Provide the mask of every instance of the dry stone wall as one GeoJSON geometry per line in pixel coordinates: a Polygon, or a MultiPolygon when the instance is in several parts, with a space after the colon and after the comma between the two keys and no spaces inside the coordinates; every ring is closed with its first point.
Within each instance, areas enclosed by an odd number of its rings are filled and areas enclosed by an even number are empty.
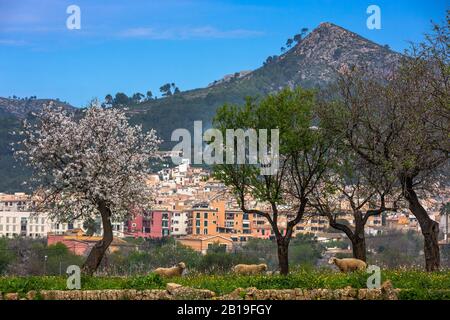
{"type": "Polygon", "coordinates": [[[0,294],[0,300],[20,300],[18,299],[31,300],[39,299],[46,300],[182,300],[205,300],[209,299],[222,300],[381,300],[397,300],[400,289],[394,289],[389,281],[386,281],[380,289],[357,289],[349,287],[341,289],[268,289],[261,290],[253,287],[249,288],[238,288],[226,295],[218,296],[212,291],[204,289],[198,289],[187,287],[174,283],[168,283],[165,290],[136,290],[132,289],[124,290],[53,290],[29,291],[24,297],[20,297],[18,293],[12,293],[0,294]]]}

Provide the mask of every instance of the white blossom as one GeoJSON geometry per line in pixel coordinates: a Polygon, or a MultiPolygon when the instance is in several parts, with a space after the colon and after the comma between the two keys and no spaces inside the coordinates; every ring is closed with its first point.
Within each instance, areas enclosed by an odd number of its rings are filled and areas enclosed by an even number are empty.
{"type": "Polygon", "coordinates": [[[141,127],[130,125],[124,112],[117,109],[105,109],[99,106],[98,102],[94,101],[85,109],[81,117],[62,108],[58,108],[51,104],[44,107],[42,111],[36,115],[37,123],[24,122],[24,138],[16,155],[34,169],[33,182],[38,186],[36,196],[39,209],[47,211],[51,217],[61,221],[68,221],[78,218],[87,218],[97,213],[99,201],[106,204],[112,213],[111,220],[119,220],[125,218],[131,208],[148,206],[151,201],[151,194],[146,184],[146,180],[150,159],[155,156],[160,141],[154,130],[144,133],[141,127]]]}

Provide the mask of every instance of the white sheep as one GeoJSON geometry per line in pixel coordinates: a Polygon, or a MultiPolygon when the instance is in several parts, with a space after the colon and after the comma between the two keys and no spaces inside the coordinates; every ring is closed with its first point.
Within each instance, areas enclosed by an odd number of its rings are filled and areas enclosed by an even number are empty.
{"type": "Polygon", "coordinates": [[[341,272],[345,272],[359,270],[361,271],[366,269],[367,265],[367,263],[359,259],[351,258],[347,258],[339,259],[335,257],[333,257],[329,259],[328,263],[330,264],[334,264],[338,267],[341,272]]]}
{"type": "Polygon", "coordinates": [[[244,275],[261,274],[267,270],[267,265],[263,263],[264,264],[254,264],[250,265],[244,264],[239,264],[233,267],[232,271],[237,274],[244,275]]]}
{"type": "Polygon", "coordinates": [[[176,266],[169,268],[163,268],[161,267],[154,270],[154,274],[155,273],[163,277],[168,277],[181,276],[186,266],[184,262],[181,262],[176,265],[176,266]]]}

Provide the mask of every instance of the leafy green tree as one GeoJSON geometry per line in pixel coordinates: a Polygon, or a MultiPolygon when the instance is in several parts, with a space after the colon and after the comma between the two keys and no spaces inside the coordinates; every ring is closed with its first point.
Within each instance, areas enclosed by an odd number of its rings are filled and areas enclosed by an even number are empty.
{"type": "Polygon", "coordinates": [[[313,235],[305,235],[299,234],[294,238],[290,247],[290,257],[291,255],[290,263],[291,265],[304,266],[315,266],[318,260],[322,257],[325,247],[315,240],[313,235]]]}
{"type": "Polygon", "coordinates": [[[259,259],[254,257],[250,257],[246,255],[242,252],[237,252],[231,253],[227,252],[225,247],[218,244],[213,244],[208,248],[206,256],[205,254],[200,261],[198,268],[199,271],[209,273],[215,274],[220,273],[229,272],[233,266],[242,263],[246,264],[261,263],[259,259]]]}
{"type": "Polygon", "coordinates": [[[116,106],[126,106],[129,102],[130,100],[128,96],[124,93],[118,92],[120,93],[116,93],[113,104],[116,106]]]}
{"type": "Polygon", "coordinates": [[[420,234],[415,231],[404,232],[391,230],[386,232],[381,235],[373,236],[368,236],[367,243],[369,250],[373,253],[368,256],[368,262],[388,268],[410,267],[414,267],[418,265],[423,265],[423,254],[421,251],[421,243],[420,234]]]}
{"type": "Polygon", "coordinates": [[[137,92],[138,93],[134,93],[131,99],[131,102],[135,104],[140,103],[144,97],[145,96],[141,93],[137,92]]]}
{"type": "Polygon", "coordinates": [[[107,94],[105,97],[105,103],[106,105],[110,105],[111,106],[114,102],[114,100],[111,94],[107,94]]]}
{"type": "MultiPolygon", "coordinates": [[[[294,228],[302,219],[306,210],[310,196],[320,181],[330,158],[331,144],[328,138],[324,136],[321,130],[315,130],[312,126],[315,97],[313,92],[299,88],[295,90],[285,89],[278,94],[270,95],[258,103],[251,99],[247,99],[246,104],[242,107],[225,105],[218,110],[212,125],[226,134],[226,129],[279,129],[279,168],[274,175],[261,175],[260,164],[254,165],[247,161],[243,164],[238,164],[235,151],[232,159],[234,164],[221,164],[213,166],[215,177],[222,181],[228,186],[238,202],[242,211],[249,214],[255,214],[265,218],[270,224],[274,233],[277,244],[280,273],[285,275],[289,272],[288,249],[294,228]],[[249,201],[249,197],[260,203],[265,203],[270,210],[266,211],[254,206],[253,202],[249,201]],[[286,227],[280,227],[278,220],[281,215],[286,216],[287,222],[286,227]]],[[[234,139],[233,146],[235,150],[239,147],[234,139]]],[[[277,147],[269,142],[269,150],[277,147]]]]}
{"type": "Polygon", "coordinates": [[[164,97],[170,96],[172,95],[171,84],[169,83],[167,83],[165,84],[160,87],[160,91],[162,94],[162,96],[166,96],[164,97]]]}
{"type": "Polygon", "coordinates": [[[73,254],[63,243],[58,243],[48,246],[43,253],[45,253],[44,260],[46,265],[45,268],[46,268],[45,273],[48,275],[63,275],[68,266],[72,265],[76,265],[81,266],[84,261],[83,257],[73,254]]]}
{"type": "Polygon", "coordinates": [[[294,41],[294,40],[290,38],[288,39],[287,39],[286,43],[286,47],[289,48],[291,47],[294,41]]]}
{"type": "Polygon", "coordinates": [[[6,238],[0,238],[0,275],[1,275],[7,271],[9,265],[14,261],[15,257],[13,253],[8,246],[8,239],[6,238]]]}

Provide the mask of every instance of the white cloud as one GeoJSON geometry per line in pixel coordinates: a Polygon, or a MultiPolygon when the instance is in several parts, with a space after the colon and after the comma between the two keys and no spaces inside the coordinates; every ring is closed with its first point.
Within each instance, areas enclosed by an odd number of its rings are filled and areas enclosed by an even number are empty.
{"type": "Polygon", "coordinates": [[[235,38],[245,38],[259,36],[263,35],[264,33],[260,31],[250,30],[244,29],[222,30],[209,26],[203,26],[201,27],[169,28],[170,29],[158,29],[146,27],[131,28],[122,31],[117,34],[119,37],[130,38],[138,38],[158,40],[165,40],[163,39],[172,40],[197,39],[212,39],[235,38]]]}
{"type": "Polygon", "coordinates": [[[22,46],[27,44],[28,43],[22,40],[4,39],[0,39],[0,46],[22,46]]]}

